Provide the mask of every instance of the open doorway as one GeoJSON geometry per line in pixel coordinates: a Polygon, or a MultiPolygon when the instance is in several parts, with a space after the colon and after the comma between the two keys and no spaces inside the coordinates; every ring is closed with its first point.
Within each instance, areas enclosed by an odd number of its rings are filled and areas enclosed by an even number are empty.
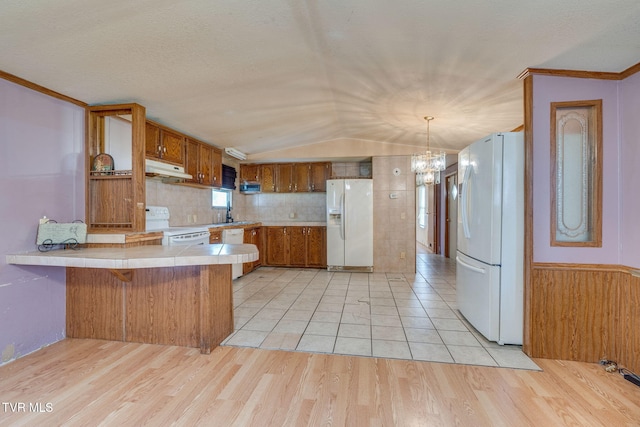
{"type": "Polygon", "coordinates": [[[437,253],[436,213],[435,196],[434,186],[421,185],[416,188],[416,241],[418,245],[422,245],[427,252],[433,253],[437,253]]]}

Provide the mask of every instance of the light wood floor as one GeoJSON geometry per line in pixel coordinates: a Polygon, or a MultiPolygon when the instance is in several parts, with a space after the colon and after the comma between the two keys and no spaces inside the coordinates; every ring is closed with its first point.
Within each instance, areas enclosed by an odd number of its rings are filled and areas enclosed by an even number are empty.
{"type": "Polygon", "coordinates": [[[197,349],[104,341],[67,339],[0,367],[0,425],[81,426],[101,425],[136,426],[142,425],[273,426],[550,426],[640,426],[640,389],[617,374],[608,374],[600,365],[535,359],[544,372],[399,360],[241,348],[219,347],[209,355],[201,355],[197,349]],[[22,402],[26,411],[11,412],[19,409],[22,402]]]}

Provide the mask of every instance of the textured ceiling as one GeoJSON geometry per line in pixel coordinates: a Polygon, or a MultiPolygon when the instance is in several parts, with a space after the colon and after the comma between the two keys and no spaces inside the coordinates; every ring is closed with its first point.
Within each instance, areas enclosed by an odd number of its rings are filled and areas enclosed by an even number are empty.
{"type": "Polygon", "coordinates": [[[494,131],[508,131],[522,124],[522,83],[515,78],[527,67],[621,72],[640,61],[640,2],[633,0],[444,1],[428,0],[167,0],[4,0],[0,6],[0,69],[90,104],[136,102],[146,106],[148,117],[221,147],[233,147],[254,155],[322,143],[401,147],[410,151],[424,148],[426,131],[425,114],[437,117],[431,124],[431,146],[455,152],[474,140],[494,131]]]}

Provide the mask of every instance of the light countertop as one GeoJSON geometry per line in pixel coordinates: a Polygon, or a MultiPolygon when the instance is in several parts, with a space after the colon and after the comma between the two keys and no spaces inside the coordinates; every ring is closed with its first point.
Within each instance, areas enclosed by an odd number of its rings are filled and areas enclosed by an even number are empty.
{"type": "Polygon", "coordinates": [[[305,227],[310,226],[326,226],[326,222],[308,221],[297,221],[294,220],[290,221],[239,221],[231,223],[216,223],[205,226],[211,228],[245,228],[257,226],[301,226],[305,227]]]}
{"type": "Polygon", "coordinates": [[[231,264],[257,261],[258,257],[258,250],[256,246],[251,244],[204,244],[206,245],[172,246],[151,245],[126,248],[92,248],[57,250],[46,252],[33,252],[5,255],[8,264],[72,267],[118,269],[130,269],[185,266],[216,264],[231,264]]]}

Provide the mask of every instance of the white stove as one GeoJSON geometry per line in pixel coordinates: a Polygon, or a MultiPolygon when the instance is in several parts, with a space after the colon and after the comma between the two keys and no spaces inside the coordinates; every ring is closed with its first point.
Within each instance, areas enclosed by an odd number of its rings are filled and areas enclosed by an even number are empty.
{"type": "Polygon", "coordinates": [[[182,245],[209,244],[209,228],[205,226],[196,226],[174,227],[169,226],[170,213],[168,207],[154,206],[146,206],[146,231],[163,231],[163,235],[162,245],[182,245]]]}

